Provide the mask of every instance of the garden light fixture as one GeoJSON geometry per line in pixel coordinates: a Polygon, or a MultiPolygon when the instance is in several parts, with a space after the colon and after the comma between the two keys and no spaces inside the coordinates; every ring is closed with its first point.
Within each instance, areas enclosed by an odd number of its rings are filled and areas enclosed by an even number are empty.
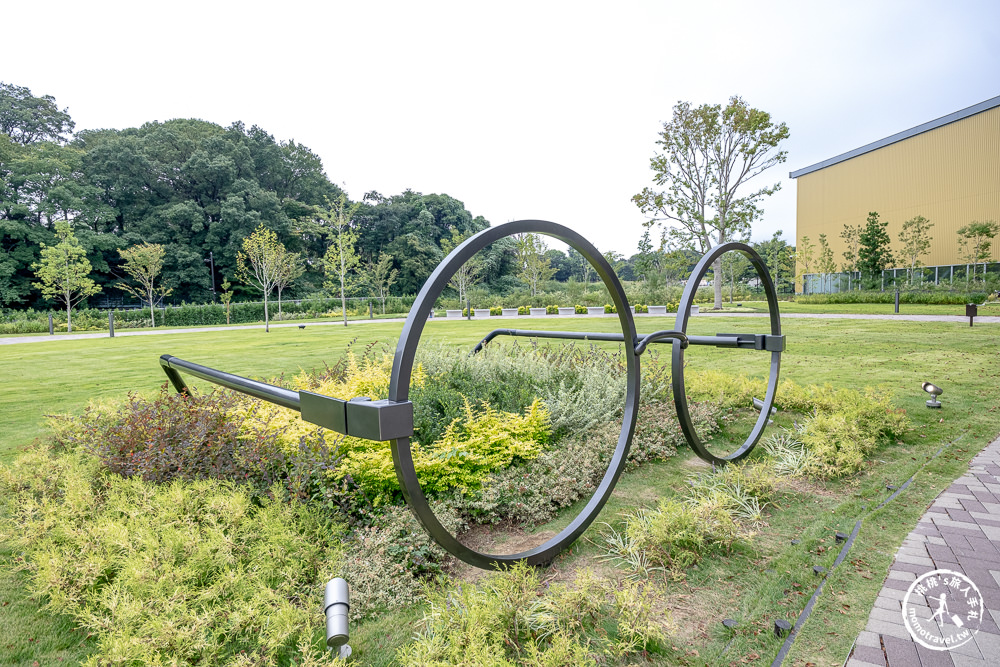
{"type": "Polygon", "coordinates": [[[349,587],[347,581],[339,577],[330,580],[326,585],[324,599],[324,611],[327,623],[327,647],[332,648],[339,648],[339,654],[341,658],[347,658],[351,653],[351,648],[347,644],[349,637],[349,587]]]}
{"type": "Polygon", "coordinates": [[[922,389],[927,393],[931,394],[932,398],[926,402],[927,408],[940,408],[943,407],[937,397],[944,392],[942,389],[928,382],[922,382],[922,389]]]}

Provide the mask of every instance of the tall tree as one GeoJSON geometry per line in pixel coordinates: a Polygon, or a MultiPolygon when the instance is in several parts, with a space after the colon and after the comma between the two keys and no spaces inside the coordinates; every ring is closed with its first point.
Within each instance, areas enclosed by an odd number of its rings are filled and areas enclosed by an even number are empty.
{"type": "Polygon", "coordinates": [[[265,318],[265,331],[269,333],[269,295],[275,288],[281,271],[282,259],[286,251],[283,245],[278,241],[277,234],[261,224],[242,243],[242,248],[237,255],[237,275],[241,281],[261,291],[263,295],[265,318]]]}
{"type": "Polygon", "coordinates": [[[35,97],[28,88],[0,82],[0,132],[7,135],[20,144],[25,145],[38,141],[50,141],[61,142],[67,140],[64,136],[73,132],[74,124],[67,109],[60,110],[52,96],[35,97]]]}
{"type": "Polygon", "coordinates": [[[275,285],[278,298],[279,313],[278,320],[281,321],[282,317],[282,292],[296,280],[304,274],[305,270],[305,266],[299,253],[290,252],[286,250],[279,259],[279,265],[275,285]]]}
{"type": "Polygon", "coordinates": [[[328,202],[327,219],[330,225],[331,242],[324,258],[324,266],[328,280],[324,285],[328,290],[336,287],[331,278],[336,277],[341,298],[343,322],[347,327],[346,302],[346,294],[349,278],[359,263],[359,257],[356,248],[358,237],[357,231],[352,226],[353,218],[358,209],[358,204],[348,205],[346,194],[342,194],[335,202],[328,202]]]}
{"type": "Polygon", "coordinates": [[[734,294],[735,284],[741,276],[751,265],[749,261],[743,253],[734,251],[730,251],[725,253],[721,258],[722,272],[720,276],[723,280],[728,280],[729,286],[729,303],[732,304],[734,300],[734,294]]]}
{"type": "Polygon", "coordinates": [[[818,239],[819,241],[819,255],[817,265],[817,271],[823,276],[824,281],[829,274],[836,272],[836,263],[834,259],[834,255],[827,238],[826,234],[820,234],[818,239]]]}
{"type": "Polygon", "coordinates": [[[515,237],[519,269],[519,276],[528,286],[532,297],[537,295],[543,282],[551,278],[554,272],[545,256],[547,245],[540,234],[524,233],[515,237]]]}
{"type": "Polygon", "coordinates": [[[769,240],[754,243],[753,246],[768,267],[774,284],[777,291],[791,291],[794,287],[794,247],[789,245],[784,239],[782,230],[777,230],[769,240]]]}
{"type": "MultiPolygon", "coordinates": [[[[984,262],[991,257],[992,240],[1000,233],[1000,225],[994,221],[974,221],[957,231],[959,238],[959,248],[961,255],[973,268],[973,280],[975,280],[976,266],[979,262],[984,262]]],[[[984,263],[984,280],[986,268],[984,263]]]]}
{"type": "MultiPolygon", "coordinates": [[[[645,188],[632,199],[644,214],[651,216],[651,223],[664,223],[670,226],[670,235],[682,245],[704,254],[715,246],[731,239],[749,235],[751,224],[761,216],[760,201],[780,189],[780,183],[744,193],[747,182],[772,167],[785,161],[787,153],[777,147],[790,134],[785,123],[775,124],[768,113],[749,107],[741,98],[733,96],[726,107],[705,104],[694,108],[686,101],[675,105],[672,119],[664,124],[657,144],[661,151],[650,160],[655,184],[667,188],[661,191],[645,188]]],[[[722,308],[721,281],[715,281],[715,308],[722,308]]],[[[721,263],[716,261],[713,272],[721,276],[721,263]]]]}
{"type": "Polygon", "coordinates": [[[908,282],[912,284],[915,268],[922,265],[920,258],[928,252],[932,239],[929,233],[933,223],[920,214],[903,223],[899,236],[899,240],[903,247],[903,257],[909,260],[908,277],[908,282]]]}
{"type": "Polygon", "coordinates": [[[98,293],[102,290],[90,277],[92,266],[86,257],[86,253],[75,236],[69,222],[60,220],[55,223],[56,231],[59,243],[53,246],[42,245],[40,262],[32,265],[32,269],[39,281],[33,285],[42,292],[43,296],[61,301],[65,305],[67,314],[67,331],[72,332],[71,315],[72,308],[88,297],[98,293]]]}
{"type": "Polygon", "coordinates": [[[863,276],[867,277],[868,287],[873,288],[879,285],[882,273],[886,269],[892,266],[893,258],[890,245],[891,241],[887,230],[888,222],[880,221],[878,212],[869,212],[866,223],[859,237],[858,252],[858,266],[863,276]]]}
{"type": "Polygon", "coordinates": [[[157,291],[164,297],[170,290],[157,290],[156,282],[163,268],[164,250],[163,245],[144,243],[118,251],[124,262],[122,269],[138,284],[136,285],[123,281],[118,284],[125,290],[135,295],[141,300],[146,300],[149,304],[151,315],[151,326],[155,328],[155,304],[157,291]]]}

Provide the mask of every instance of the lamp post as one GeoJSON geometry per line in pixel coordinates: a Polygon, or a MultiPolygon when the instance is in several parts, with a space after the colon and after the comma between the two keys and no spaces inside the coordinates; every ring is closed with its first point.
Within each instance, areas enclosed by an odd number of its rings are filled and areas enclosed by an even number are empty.
{"type": "Polygon", "coordinates": [[[210,263],[210,268],[211,290],[213,297],[212,301],[215,302],[216,298],[215,278],[214,267],[214,252],[210,250],[210,258],[203,260],[207,263],[210,263]]]}

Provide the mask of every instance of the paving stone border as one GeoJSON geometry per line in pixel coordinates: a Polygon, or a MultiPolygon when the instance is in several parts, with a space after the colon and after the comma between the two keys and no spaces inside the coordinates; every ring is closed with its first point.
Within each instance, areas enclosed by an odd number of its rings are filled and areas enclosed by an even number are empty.
{"type": "Polygon", "coordinates": [[[1000,664],[1000,437],[973,458],[968,471],[938,496],[900,547],[870,614],[867,625],[857,638],[845,667],[981,667],[1000,664]],[[986,609],[979,630],[968,643],[948,651],[934,651],[915,642],[903,624],[902,601],[911,582],[918,576],[935,569],[949,569],[963,574],[974,582],[982,594],[986,609]]]}

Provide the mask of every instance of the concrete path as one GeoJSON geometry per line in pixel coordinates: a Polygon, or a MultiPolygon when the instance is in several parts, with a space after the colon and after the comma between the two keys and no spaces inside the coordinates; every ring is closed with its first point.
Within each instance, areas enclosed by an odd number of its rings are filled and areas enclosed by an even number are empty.
{"type": "MultiPolygon", "coordinates": [[[[1000,500],[1000,442],[998,438],[971,460],[969,470],[937,498],[899,549],[864,630],[859,635],[846,667],[964,667],[1000,665],[1000,500]],[[949,570],[962,574],[978,587],[984,607],[980,626],[967,643],[947,650],[933,650],[916,642],[904,625],[903,608],[908,589],[916,579],[934,570],[949,570]]],[[[960,636],[961,630],[954,624],[939,625],[932,617],[941,606],[939,597],[928,590],[926,597],[917,590],[910,595],[908,609],[930,633],[925,642],[933,643],[932,637],[960,636]]],[[[977,607],[968,603],[974,591],[965,593],[959,588],[947,588],[948,615],[962,612],[966,627],[973,628],[977,607]],[[967,615],[971,610],[973,622],[967,615]]]]}
{"type": "MultiPolygon", "coordinates": [[[[968,323],[968,318],[962,316],[873,314],[826,314],[782,313],[782,319],[845,319],[868,320],[897,320],[923,322],[951,322],[968,323]]],[[[264,324],[145,330],[132,330],[124,329],[116,330],[115,337],[158,335],[228,330],[253,329],[264,329],[264,324]]],[[[108,337],[108,332],[92,332],[88,333],[0,337],[0,345],[8,345],[21,343],[33,343],[108,337]]],[[[493,316],[490,320],[512,320],[529,321],[543,319],[595,317],[617,317],[611,313],[604,315],[547,315],[543,318],[526,316],[509,317],[493,316]]],[[[703,311],[695,316],[768,318],[768,313],[714,313],[703,311]]],[[[406,318],[386,318],[371,320],[350,320],[349,325],[377,323],[403,322],[406,318]]],[[[1000,324],[1000,316],[983,316],[976,318],[975,324],[1000,324]]],[[[301,322],[292,321],[269,324],[273,328],[289,328],[301,326],[301,322]]],[[[309,322],[306,326],[343,326],[343,322],[335,321],[326,322],[309,322]]],[[[638,314],[634,316],[638,320],[649,317],[664,317],[645,314],[638,314]]],[[[455,318],[434,318],[440,321],[455,321],[455,318]]],[[[668,313],[667,317],[674,317],[673,313],[668,313]]]]}

